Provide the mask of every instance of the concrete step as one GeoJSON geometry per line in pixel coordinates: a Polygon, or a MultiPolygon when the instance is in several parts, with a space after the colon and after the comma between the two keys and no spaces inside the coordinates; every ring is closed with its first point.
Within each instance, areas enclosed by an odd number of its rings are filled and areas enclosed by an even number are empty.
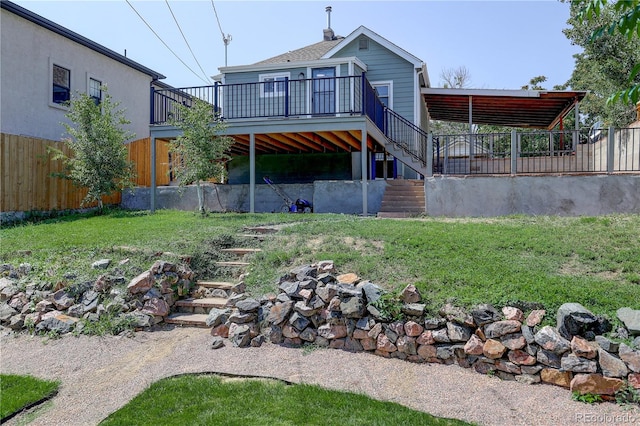
{"type": "Polygon", "coordinates": [[[215,297],[211,298],[206,298],[194,299],[192,298],[179,300],[175,302],[175,306],[181,308],[202,308],[206,309],[217,308],[224,308],[226,305],[228,300],[225,298],[218,298],[215,297]]]}
{"type": "Polygon", "coordinates": [[[257,248],[228,248],[226,249],[221,249],[222,252],[229,253],[239,256],[243,256],[249,254],[257,253],[262,251],[261,249],[257,248]]]}
{"type": "Polygon", "coordinates": [[[392,186],[419,187],[424,187],[424,181],[420,180],[408,179],[391,179],[386,181],[388,185],[392,186]]]}
{"type": "Polygon", "coordinates": [[[376,217],[385,218],[409,218],[418,216],[423,212],[409,212],[405,211],[399,212],[390,212],[386,211],[388,212],[379,212],[376,217]]]}
{"type": "Polygon", "coordinates": [[[250,265],[250,263],[249,262],[235,261],[218,261],[220,262],[215,262],[215,265],[219,267],[245,267],[250,265]]]}
{"type": "Polygon", "coordinates": [[[414,201],[424,201],[425,197],[421,194],[388,194],[383,197],[383,201],[392,201],[401,202],[405,201],[409,202],[414,201]]]}
{"type": "Polygon", "coordinates": [[[197,280],[197,285],[204,288],[221,289],[227,291],[232,289],[236,284],[230,282],[212,281],[207,281],[199,280],[198,282],[197,280]]]}
{"type": "Polygon", "coordinates": [[[205,314],[179,313],[174,313],[165,318],[164,321],[169,324],[182,325],[180,326],[203,327],[207,327],[206,322],[206,318],[209,316],[205,314]]]}

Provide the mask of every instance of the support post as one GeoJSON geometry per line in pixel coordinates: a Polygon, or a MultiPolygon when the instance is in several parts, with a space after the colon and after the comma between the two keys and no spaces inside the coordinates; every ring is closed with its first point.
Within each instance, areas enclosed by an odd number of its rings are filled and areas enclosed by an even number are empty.
{"type": "Polygon", "coordinates": [[[250,186],[249,190],[250,204],[250,213],[255,213],[255,185],[256,181],[255,176],[255,134],[251,132],[250,137],[250,151],[249,155],[250,163],[250,186]]]}
{"type": "Polygon", "coordinates": [[[473,97],[469,96],[469,126],[469,164],[470,170],[469,168],[469,173],[471,173],[474,154],[475,144],[473,132],[473,97]]]}
{"type": "Polygon", "coordinates": [[[574,102],[574,115],[575,121],[574,125],[573,146],[573,151],[575,152],[577,151],[577,147],[579,143],[579,113],[578,102],[576,99],[574,102]]]}
{"type": "Polygon", "coordinates": [[[153,213],[155,212],[156,202],[156,139],[153,135],[150,141],[151,145],[150,150],[151,172],[150,181],[150,212],[153,213]]]}
{"type": "Polygon", "coordinates": [[[368,213],[368,199],[367,176],[367,131],[365,125],[361,130],[361,178],[362,200],[362,213],[363,217],[366,217],[368,213]]]}
{"type": "Polygon", "coordinates": [[[433,137],[432,133],[429,133],[427,138],[427,142],[426,165],[426,177],[432,177],[433,175],[433,137]]]}
{"type": "Polygon", "coordinates": [[[615,147],[615,129],[612,125],[608,129],[608,135],[607,158],[607,173],[611,174],[614,170],[614,161],[615,157],[614,153],[615,147]]]}
{"type": "Polygon", "coordinates": [[[511,175],[515,175],[517,172],[518,146],[517,145],[517,134],[515,129],[511,129],[511,175]]]}

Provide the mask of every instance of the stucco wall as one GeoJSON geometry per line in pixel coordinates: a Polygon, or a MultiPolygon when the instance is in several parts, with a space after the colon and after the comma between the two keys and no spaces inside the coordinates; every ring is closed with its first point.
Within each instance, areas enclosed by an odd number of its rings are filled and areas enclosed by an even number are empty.
{"type": "MultiPolygon", "coordinates": [[[[309,184],[300,184],[278,185],[282,190],[293,199],[301,198],[312,202],[315,213],[333,213],[356,214],[362,213],[361,181],[317,181],[309,184]]],[[[233,211],[246,212],[250,210],[249,197],[249,185],[218,185],[218,195],[216,195],[214,184],[206,184],[205,189],[205,200],[208,211],[233,211]]],[[[195,186],[188,186],[182,189],[174,186],[163,186],[157,188],[156,197],[156,209],[163,209],[198,210],[198,201],[195,186]]],[[[270,212],[280,212],[285,204],[273,190],[264,184],[256,185],[255,204],[255,211],[259,213],[270,212]]],[[[139,187],[131,191],[123,191],[121,208],[146,210],[150,208],[150,188],[139,187]]],[[[382,181],[369,181],[368,186],[368,214],[374,214],[379,211],[386,182],[382,181]]]]}
{"type": "Polygon", "coordinates": [[[149,90],[151,77],[39,26],[2,9],[1,14],[1,36],[2,65],[0,72],[0,112],[1,131],[9,134],[22,135],[54,140],[60,140],[64,132],[61,122],[65,121],[66,109],[58,105],[51,106],[50,99],[52,95],[51,62],[71,70],[71,93],[79,92],[87,93],[89,76],[108,85],[110,94],[114,100],[121,102],[121,108],[126,108],[126,118],[132,122],[127,128],[141,138],[149,135],[149,90]]]}
{"type": "Polygon", "coordinates": [[[427,214],[431,216],[462,217],[489,217],[516,214],[542,215],[581,216],[601,215],[615,213],[640,213],[640,175],[616,175],[566,176],[466,177],[434,177],[426,179],[427,214]]]}

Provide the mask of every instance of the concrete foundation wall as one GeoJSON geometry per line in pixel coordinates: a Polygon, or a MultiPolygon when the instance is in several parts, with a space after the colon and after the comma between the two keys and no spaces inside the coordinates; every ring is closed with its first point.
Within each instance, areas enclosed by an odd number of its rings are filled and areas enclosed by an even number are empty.
{"type": "MultiPolygon", "coordinates": [[[[333,213],[358,214],[362,212],[361,181],[317,181],[309,184],[295,184],[277,185],[294,201],[299,198],[311,201],[316,213],[333,213]]],[[[216,196],[216,184],[205,184],[205,203],[208,210],[216,212],[225,211],[246,212],[250,210],[249,185],[217,185],[218,194],[216,196]]],[[[156,197],[156,209],[175,209],[193,211],[198,209],[198,199],[195,185],[182,188],[174,186],[162,186],[157,188],[156,197]]],[[[281,212],[286,203],[266,184],[256,184],[255,209],[256,213],[275,212],[281,212]]],[[[126,209],[145,210],[150,208],[150,188],[139,187],[131,191],[123,191],[121,207],[126,209]]],[[[382,181],[370,181],[368,185],[368,214],[376,214],[380,208],[386,182],[382,181]]]]}
{"type": "Polygon", "coordinates": [[[559,176],[450,177],[434,177],[426,179],[427,215],[432,216],[461,217],[489,217],[515,214],[577,216],[587,216],[617,213],[640,213],[640,175],[616,175],[570,176],[559,176]]]}

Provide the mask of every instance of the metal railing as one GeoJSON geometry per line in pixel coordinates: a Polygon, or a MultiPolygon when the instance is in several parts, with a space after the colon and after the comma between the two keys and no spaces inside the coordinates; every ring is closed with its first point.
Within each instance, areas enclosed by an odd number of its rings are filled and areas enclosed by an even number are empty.
{"type": "Polygon", "coordinates": [[[521,132],[480,134],[438,135],[433,137],[433,173],[440,174],[475,175],[492,174],[597,173],[640,172],[640,128],[610,129],[588,129],[578,130],[521,132]]]}
{"type": "Polygon", "coordinates": [[[236,119],[333,116],[342,114],[355,115],[368,114],[375,123],[377,96],[364,76],[361,76],[333,77],[293,80],[287,79],[249,83],[227,84],[170,89],[152,90],[151,97],[151,124],[167,124],[178,118],[179,105],[190,106],[196,97],[211,104],[213,109],[225,120],[236,119]]]}
{"type": "Polygon", "coordinates": [[[390,109],[385,108],[385,117],[384,132],[390,143],[396,145],[414,160],[425,166],[427,162],[427,146],[428,134],[423,130],[390,109]]]}

